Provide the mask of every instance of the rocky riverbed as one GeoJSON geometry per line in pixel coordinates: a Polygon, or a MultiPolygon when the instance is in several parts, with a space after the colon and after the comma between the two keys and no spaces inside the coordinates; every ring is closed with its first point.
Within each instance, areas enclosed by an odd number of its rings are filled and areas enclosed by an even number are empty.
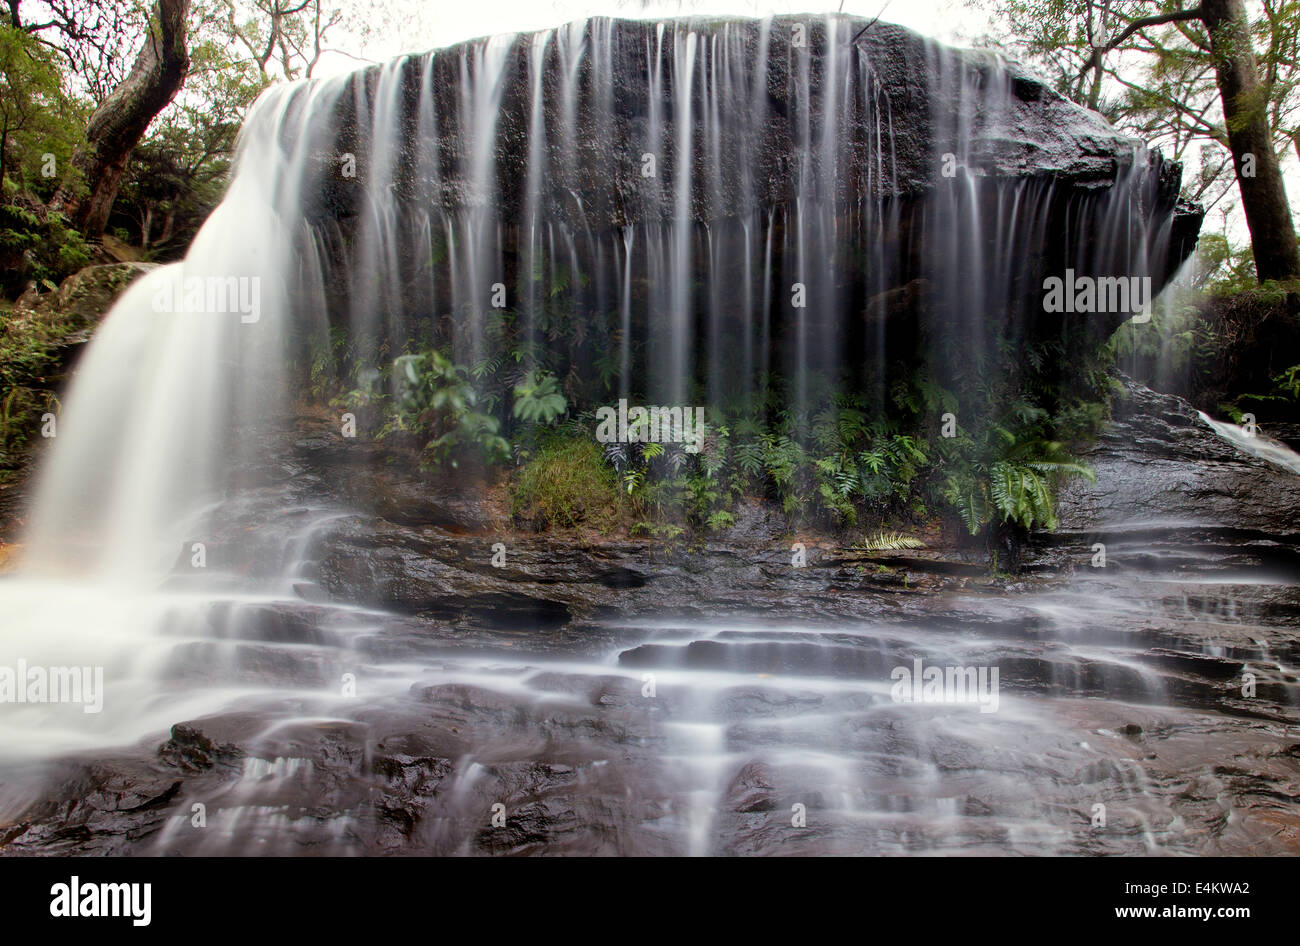
{"type": "Polygon", "coordinates": [[[470,500],[395,473],[363,477],[347,472],[328,436],[304,421],[262,484],[232,495],[219,517],[231,541],[212,540],[213,567],[200,577],[179,564],[169,596],[170,634],[144,643],[118,676],[151,673],[148,707],[115,721],[112,683],[96,743],[50,755],[50,745],[10,745],[0,776],[0,852],[7,854],[819,854],[824,853],[1267,854],[1300,853],[1300,548],[1294,523],[1300,479],[1227,444],[1182,403],[1133,386],[1092,456],[1099,483],[1077,485],[1062,499],[1061,530],[1023,549],[1019,574],[992,576],[986,563],[929,535],[927,550],[871,555],[847,552],[826,537],[795,534],[766,506],[750,506],[729,534],[681,544],[520,534],[470,500]],[[923,665],[998,668],[997,711],[972,703],[896,702],[891,673],[923,665]],[[807,567],[792,566],[792,542],[807,541],[807,567]]]}

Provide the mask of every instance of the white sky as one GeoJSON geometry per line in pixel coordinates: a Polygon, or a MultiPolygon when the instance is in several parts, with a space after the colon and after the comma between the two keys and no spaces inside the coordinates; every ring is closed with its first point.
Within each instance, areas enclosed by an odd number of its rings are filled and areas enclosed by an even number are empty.
{"type": "MultiPolygon", "coordinates": [[[[353,53],[360,46],[366,59],[381,60],[405,53],[423,51],[482,36],[508,32],[525,32],[547,28],[591,16],[601,15],[653,19],[675,16],[724,14],[761,17],[772,14],[801,13],[817,14],[837,10],[838,2],[801,0],[656,0],[645,6],[635,0],[438,0],[400,0],[386,5],[395,22],[376,29],[378,36],[366,44],[353,44],[332,33],[332,45],[345,45],[353,53]]],[[[987,30],[988,17],[957,0],[843,0],[843,13],[898,23],[938,39],[955,44],[967,44],[987,30]]],[[[322,59],[318,74],[355,68],[356,60],[337,55],[322,59]]]]}

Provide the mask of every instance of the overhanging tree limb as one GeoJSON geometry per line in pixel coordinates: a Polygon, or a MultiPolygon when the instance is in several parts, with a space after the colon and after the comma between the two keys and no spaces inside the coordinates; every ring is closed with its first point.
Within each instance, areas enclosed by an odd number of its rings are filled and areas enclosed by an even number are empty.
{"type": "Polygon", "coordinates": [[[1200,19],[1202,15],[1201,6],[1185,10],[1180,10],[1140,17],[1133,20],[1112,39],[1102,46],[1094,46],[1093,52],[1081,73],[1097,67],[1101,59],[1105,54],[1118,48],[1132,35],[1144,29],[1155,26],[1200,19]]]}
{"type": "Polygon", "coordinates": [[[1150,15],[1135,19],[1129,22],[1128,26],[1102,48],[1102,52],[1108,52],[1117,48],[1133,34],[1149,27],[1193,20],[1201,19],[1203,9],[1199,6],[1190,9],[1150,15]]]}
{"type": "Polygon", "coordinates": [[[172,99],[183,83],[190,64],[187,46],[187,22],[191,0],[158,0],[143,43],[129,73],[94,112],[88,124],[86,146],[76,154],[73,161],[89,191],[83,198],[62,187],[51,203],[51,208],[67,213],[88,236],[97,237],[102,234],[131,152],[143,136],[152,120],[172,99]]]}

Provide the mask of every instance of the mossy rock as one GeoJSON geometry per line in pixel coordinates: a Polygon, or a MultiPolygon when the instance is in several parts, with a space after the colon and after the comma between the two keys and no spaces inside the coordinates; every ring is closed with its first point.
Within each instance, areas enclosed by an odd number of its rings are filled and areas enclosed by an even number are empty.
{"type": "Polygon", "coordinates": [[[44,293],[29,292],[16,301],[3,320],[3,333],[0,337],[0,379],[16,384],[36,382],[44,386],[48,383],[43,376],[54,375],[56,384],[69,360],[69,352],[89,340],[91,332],[127,286],[157,264],[131,262],[96,265],[84,268],[63,280],[56,291],[44,293]]]}
{"type": "Polygon", "coordinates": [[[58,321],[72,328],[83,328],[98,322],[116,299],[129,284],[158,265],[139,262],[119,262],[86,267],[63,280],[56,292],[41,295],[34,306],[56,316],[58,321]]]}

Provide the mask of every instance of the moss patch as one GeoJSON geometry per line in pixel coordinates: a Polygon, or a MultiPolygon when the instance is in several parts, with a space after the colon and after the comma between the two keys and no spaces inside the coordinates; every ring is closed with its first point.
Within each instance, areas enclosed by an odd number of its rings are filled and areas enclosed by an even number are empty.
{"type": "Polygon", "coordinates": [[[614,472],[607,463],[599,446],[589,439],[566,437],[553,440],[542,447],[537,456],[524,465],[512,490],[511,512],[516,522],[539,529],[555,526],[569,529],[583,524],[603,532],[615,527],[621,518],[620,497],[614,472]]]}

